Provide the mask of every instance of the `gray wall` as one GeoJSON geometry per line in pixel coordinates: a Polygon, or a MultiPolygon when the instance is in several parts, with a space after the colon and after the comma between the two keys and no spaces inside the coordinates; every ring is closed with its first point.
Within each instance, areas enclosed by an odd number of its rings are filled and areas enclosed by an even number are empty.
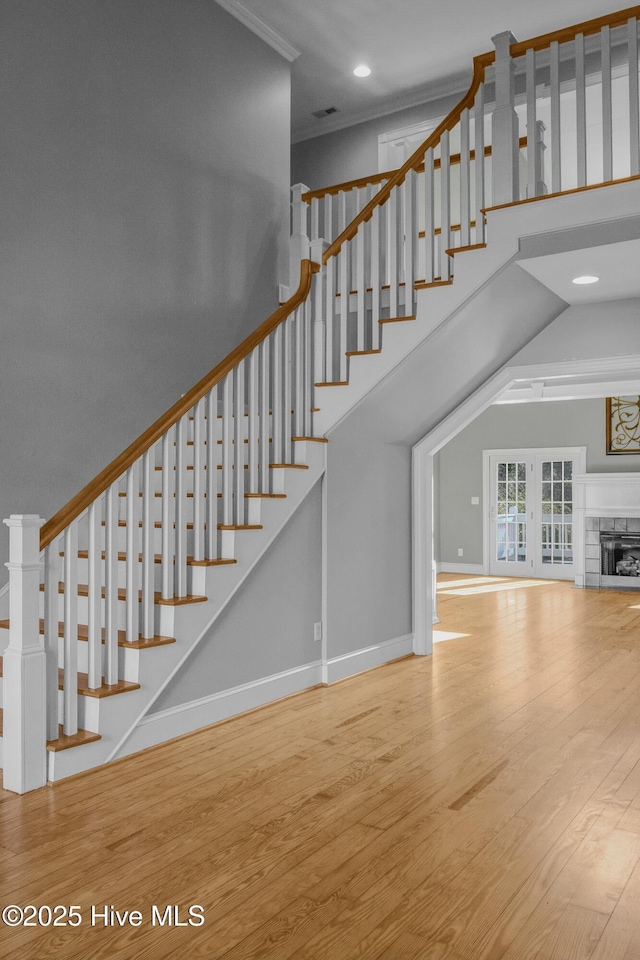
{"type": "MultiPolygon", "coordinates": [[[[290,65],[211,0],[5,0],[0,35],[3,153],[0,199],[3,245],[0,269],[0,518],[25,511],[50,516],[276,307],[278,282],[286,278],[288,228],[290,65]]],[[[0,561],[7,559],[8,537],[1,527],[0,561]]]]}
{"type": "MultiPolygon", "coordinates": [[[[439,536],[436,542],[436,558],[442,562],[479,564],[483,562],[482,450],[487,449],[506,449],[510,447],[587,446],[587,472],[615,472],[640,471],[640,456],[607,456],[605,452],[605,399],[575,401],[555,401],[492,406],[450,441],[436,457],[436,467],[438,496],[435,502],[436,526],[439,536]],[[471,496],[480,496],[480,506],[471,506],[471,496]],[[461,547],[464,551],[463,558],[458,557],[456,550],[461,547]]],[[[513,365],[601,358],[640,354],[640,301],[633,299],[570,307],[517,354],[512,361],[513,365]]]]}
{"type": "Polygon", "coordinates": [[[339,427],[331,436],[328,448],[327,493],[327,544],[328,654],[330,658],[409,634],[412,630],[411,586],[411,452],[410,447],[356,439],[342,434],[339,427]]]}
{"type": "Polygon", "coordinates": [[[313,623],[321,620],[321,483],[318,483],[256,567],[165,692],[152,707],[154,713],[264,677],[321,659],[321,644],[313,641],[313,623]]]}
{"type": "Polygon", "coordinates": [[[378,135],[448,114],[461,97],[456,95],[390,114],[337,131],[309,139],[293,145],[291,161],[292,183],[303,183],[313,190],[370,175],[378,171],[378,135]]]}

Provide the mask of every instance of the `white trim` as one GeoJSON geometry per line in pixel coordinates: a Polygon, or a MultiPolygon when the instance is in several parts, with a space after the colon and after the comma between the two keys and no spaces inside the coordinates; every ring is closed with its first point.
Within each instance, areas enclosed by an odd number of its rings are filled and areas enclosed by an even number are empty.
{"type": "Polygon", "coordinates": [[[485,574],[485,569],[483,564],[466,564],[458,563],[440,562],[438,565],[438,573],[467,574],[482,576],[485,574]]]}
{"type": "Polygon", "coordinates": [[[9,589],[10,585],[8,581],[0,590],[0,619],[5,619],[9,618],[9,589]]]}
{"type": "Polygon", "coordinates": [[[239,0],[215,0],[219,5],[265,42],[289,62],[296,60],[301,55],[299,51],[248,8],[239,0]]]}
{"type": "Polygon", "coordinates": [[[414,638],[412,633],[330,659],[327,664],[328,668],[329,684],[384,664],[392,660],[413,654],[414,638]]]}
{"type": "MultiPolygon", "coordinates": [[[[640,370],[640,356],[624,356],[619,357],[585,360],[570,360],[519,366],[507,366],[487,381],[465,401],[412,448],[414,485],[413,496],[418,498],[427,496],[426,487],[433,484],[433,455],[478,416],[510,387],[519,381],[571,378],[575,381],[595,373],[600,374],[603,381],[614,381],[622,379],[632,370],[640,370]]],[[[414,604],[414,609],[424,609],[425,604],[431,604],[431,591],[430,578],[423,577],[421,567],[414,562],[412,571],[414,604]]],[[[414,558],[418,555],[427,556],[431,561],[433,556],[433,546],[430,534],[423,525],[415,523],[416,515],[414,511],[413,539],[414,543],[414,558]]],[[[420,627],[425,631],[424,643],[430,647],[432,643],[432,623],[426,618],[420,627]]],[[[567,384],[567,393],[571,390],[572,384],[567,384]]]]}
{"type": "Polygon", "coordinates": [[[143,717],[128,739],[119,756],[124,756],[170,740],[310,688],[321,682],[321,662],[316,661],[195,700],[143,717]]]}

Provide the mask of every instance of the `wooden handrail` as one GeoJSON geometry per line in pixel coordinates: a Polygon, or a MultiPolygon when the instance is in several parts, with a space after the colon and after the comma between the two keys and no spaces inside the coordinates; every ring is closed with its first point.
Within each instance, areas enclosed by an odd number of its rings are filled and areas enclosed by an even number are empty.
{"type": "Polygon", "coordinates": [[[181,398],[161,417],[132,443],[59,511],[42,526],[40,538],[40,550],[44,549],[57,536],[113,483],[205,395],[243,360],[304,301],[310,291],[313,274],[319,272],[320,265],[309,260],[302,260],[300,282],[297,292],[274,311],[267,319],[181,398]]]}
{"type": "Polygon", "coordinates": [[[510,54],[514,58],[524,55],[529,49],[537,51],[547,48],[553,42],[564,43],[572,41],[576,36],[581,34],[587,36],[598,32],[605,26],[612,28],[623,25],[634,16],[640,19],[640,6],[636,5],[610,14],[579,23],[573,26],[539,36],[523,42],[517,42],[510,46],[510,54]]]}
{"type": "MultiPolygon", "coordinates": [[[[323,255],[323,264],[338,254],[343,244],[354,237],[361,223],[368,221],[371,217],[375,208],[385,202],[394,188],[402,183],[409,171],[418,169],[427,150],[436,145],[445,131],[453,129],[458,122],[462,111],[472,105],[477,91],[484,77],[484,70],[496,60],[494,51],[474,57],[473,77],[468,91],[450,113],[397,171],[387,181],[377,194],[360,212],[338,237],[332,242],[323,255]]],[[[513,58],[521,56],[529,49],[543,50],[553,42],[564,43],[569,42],[580,34],[585,36],[597,33],[605,26],[614,27],[621,26],[634,17],[640,19],[640,6],[636,5],[619,11],[525,41],[513,43],[510,47],[510,53],[513,58]]]]}
{"type": "Polygon", "coordinates": [[[332,242],[323,255],[324,264],[339,252],[343,243],[354,237],[360,225],[370,219],[376,206],[382,205],[389,196],[393,188],[402,183],[409,171],[416,168],[422,163],[426,150],[438,143],[444,131],[453,129],[457,123],[462,110],[472,105],[477,91],[484,77],[485,68],[495,60],[495,54],[491,52],[474,58],[473,76],[469,89],[459,102],[409,158],[381,188],[377,195],[368,202],[354,219],[338,237],[332,242]]]}

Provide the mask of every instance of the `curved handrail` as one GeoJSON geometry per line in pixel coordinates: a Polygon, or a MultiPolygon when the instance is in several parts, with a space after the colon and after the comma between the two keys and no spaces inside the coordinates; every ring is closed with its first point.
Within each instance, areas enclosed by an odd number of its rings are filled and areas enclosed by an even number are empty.
{"type": "MultiPolygon", "coordinates": [[[[495,61],[495,52],[490,52],[474,57],[473,75],[468,91],[450,113],[384,185],[372,200],[368,202],[354,219],[330,245],[323,254],[324,265],[341,250],[342,244],[354,237],[361,223],[370,219],[375,208],[385,202],[394,188],[402,183],[409,171],[418,167],[421,163],[427,150],[436,145],[445,131],[453,129],[458,122],[462,111],[472,105],[477,91],[484,77],[484,70],[495,61]]],[[[529,48],[538,51],[546,48],[553,42],[563,43],[570,42],[579,34],[586,35],[596,33],[606,26],[613,28],[622,25],[635,16],[640,19],[640,4],[628,8],[524,41],[515,43],[510,46],[510,53],[513,58],[524,55],[529,48]]]]}
{"type": "Polygon", "coordinates": [[[40,546],[41,551],[88,507],[137,460],[204,396],[242,361],[306,299],[310,290],[313,274],[319,272],[320,265],[309,260],[302,260],[300,282],[297,292],[281,305],[255,330],[156,421],[51,518],[41,527],[40,546]]]}
{"type": "Polygon", "coordinates": [[[366,204],[360,212],[338,237],[332,242],[323,255],[324,265],[341,250],[342,244],[354,237],[361,223],[370,219],[375,208],[385,202],[394,188],[403,182],[407,173],[421,164],[426,150],[438,143],[443,133],[454,128],[463,110],[472,105],[477,91],[484,78],[485,68],[494,62],[495,55],[492,51],[474,58],[473,74],[470,87],[459,102],[408,159],[381,188],[374,198],[366,204]]]}

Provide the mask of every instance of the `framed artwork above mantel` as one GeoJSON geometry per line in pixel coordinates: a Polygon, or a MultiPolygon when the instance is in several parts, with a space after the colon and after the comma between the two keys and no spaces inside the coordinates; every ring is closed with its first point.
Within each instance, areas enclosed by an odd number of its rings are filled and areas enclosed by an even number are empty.
{"type": "Polygon", "coordinates": [[[640,454],[640,396],[606,397],[606,455],[640,454]]]}

